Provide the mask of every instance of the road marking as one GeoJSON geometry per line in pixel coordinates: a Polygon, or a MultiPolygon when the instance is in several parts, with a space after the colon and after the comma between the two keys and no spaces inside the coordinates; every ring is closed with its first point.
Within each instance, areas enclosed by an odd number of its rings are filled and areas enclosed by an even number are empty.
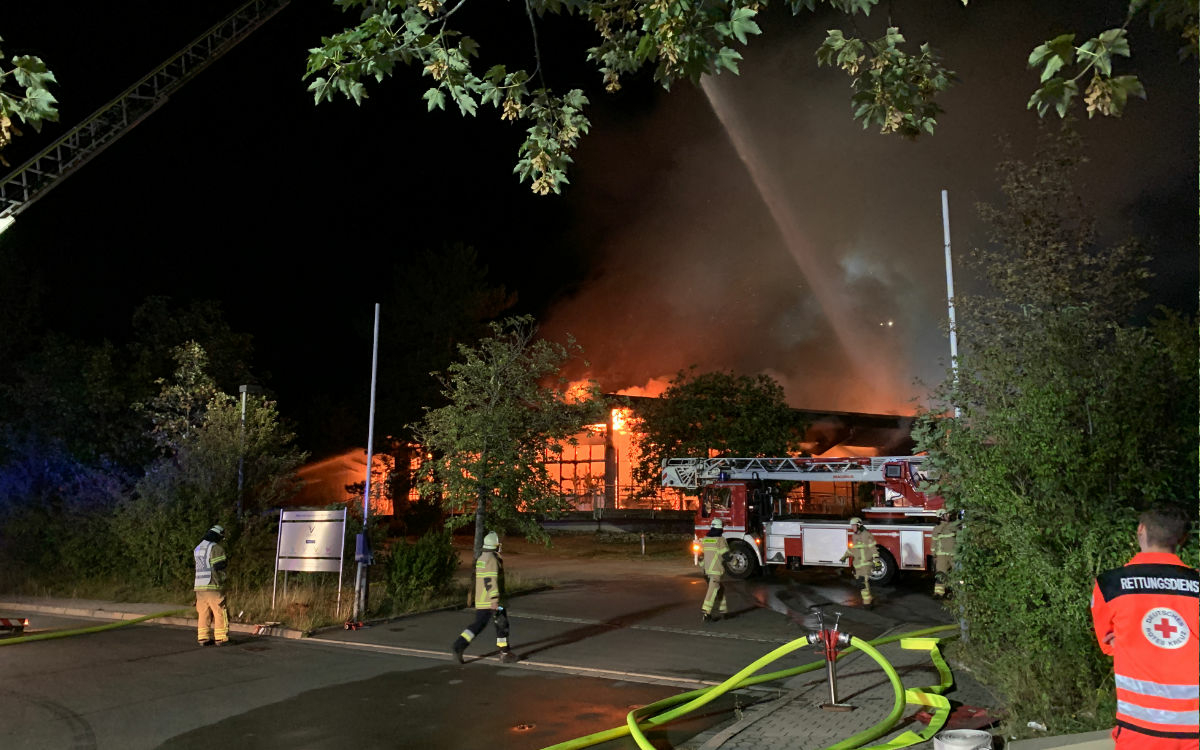
{"type": "MultiPolygon", "coordinates": [[[[700,680],[662,675],[587,667],[530,660],[522,660],[504,667],[601,678],[696,689],[722,684],[716,681],[700,680]]],[[[447,652],[407,647],[378,644],[358,643],[324,638],[310,637],[301,641],[372,651],[435,659],[441,661],[453,661],[447,652]]],[[[780,690],[751,686],[739,690],[776,695],[780,690]]],[[[500,663],[499,658],[488,656],[470,660],[500,663]]]]}
{"type": "Polygon", "coordinates": [[[596,626],[604,626],[613,629],[622,629],[661,632],[697,636],[779,644],[789,643],[794,639],[778,638],[768,638],[705,630],[699,630],[648,625],[623,625],[609,621],[538,614],[521,613],[523,614],[508,613],[511,619],[527,619],[580,624],[596,626]]]}

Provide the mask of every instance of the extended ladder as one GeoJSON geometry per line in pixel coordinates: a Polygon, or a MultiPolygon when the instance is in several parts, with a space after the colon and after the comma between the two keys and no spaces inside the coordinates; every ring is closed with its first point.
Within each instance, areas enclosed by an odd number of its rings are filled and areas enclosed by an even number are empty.
{"type": "Polygon", "coordinates": [[[250,0],[157,68],[28,161],[0,180],[0,226],[27,208],[34,201],[164,104],[170,95],[285,7],[290,0],[250,0]]]}
{"type": "Polygon", "coordinates": [[[662,483],[664,487],[693,488],[723,479],[741,480],[754,479],[785,481],[859,482],[884,482],[884,465],[891,463],[919,464],[925,458],[921,456],[890,457],[805,458],[785,457],[757,458],[692,458],[666,459],[663,466],[662,483]]]}

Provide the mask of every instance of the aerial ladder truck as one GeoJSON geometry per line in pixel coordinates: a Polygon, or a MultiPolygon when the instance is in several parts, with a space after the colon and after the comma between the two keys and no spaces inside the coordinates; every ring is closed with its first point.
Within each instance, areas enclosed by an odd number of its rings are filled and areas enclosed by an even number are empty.
{"type": "Polygon", "coordinates": [[[731,554],[725,566],[730,577],[743,579],[771,566],[786,566],[794,571],[811,566],[846,567],[843,557],[854,531],[848,519],[859,516],[874,536],[879,546],[879,562],[870,580],[887,584],[901,571],[923,571],[931,569],[931,533],[945,507],[943,498],[925,491],[929,478],[921,469],[924,456],[891,457],[808,458],[804,457],[753,458],[666,459],[662,472],[662,486],[700,492],[695,521],[696,539],[706,535],[714,518],[722,519],[731,554]]]}

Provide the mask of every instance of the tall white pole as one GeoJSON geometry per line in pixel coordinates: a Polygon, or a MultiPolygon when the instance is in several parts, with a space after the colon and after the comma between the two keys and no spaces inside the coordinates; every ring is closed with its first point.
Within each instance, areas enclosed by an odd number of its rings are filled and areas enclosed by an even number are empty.
{"type": "MultiPolygon", "coordinates": [[[[948,210],[948,191],[944,189],[941,192],[944,233],[944,245],[946,276],[948,314],[949,318],[949,336],[952,372],[956,384],[958,379],[958,358],[957,347],[952,264],[951,245],[948,210]]],[[[955,418],[961,416],[961,410],[955,405],[955,418]]]]}
{"type": "Polygon", "coordinates": [[[372,464],[377,365],[380,306],[377,302],[375,306],[370,402],[369,427],[366,454],[366,471],[363,501],[363,530],[359,540],[357,552],[358,561],[353,619],[357,620],[366,613],[369,595],[368,569],[370,558],[368,527],[372,464]]]}

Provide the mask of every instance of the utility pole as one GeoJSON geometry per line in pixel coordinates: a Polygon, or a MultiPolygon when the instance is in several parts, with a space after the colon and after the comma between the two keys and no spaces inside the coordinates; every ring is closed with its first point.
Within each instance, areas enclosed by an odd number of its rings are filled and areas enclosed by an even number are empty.
{"type": "Polygon", "coordinates": [[[354,604],[352,619],[357,622],[366,612],[369,599],[369,567],[372,561],[368,532],[369,522],[369,504],[373,455],[373,440],[379,327],[380,305],[376,302],[375,307],[369,422],[366,456],[366,472],[363,501],[363,528],[357,539],[356,550],[357,567],[354,604]]]}

